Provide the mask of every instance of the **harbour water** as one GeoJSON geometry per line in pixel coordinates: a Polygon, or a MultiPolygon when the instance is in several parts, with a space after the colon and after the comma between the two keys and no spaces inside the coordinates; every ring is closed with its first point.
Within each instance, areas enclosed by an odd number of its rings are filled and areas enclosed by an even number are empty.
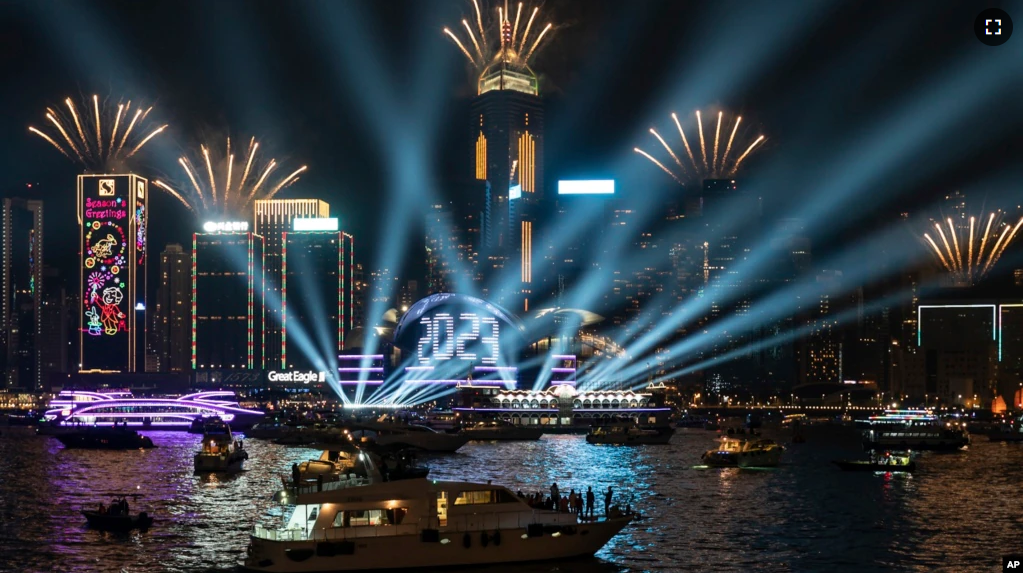
{"type": "MultiPolygon", "coordinates": [[[[617,503],[629,502],[644,515],[591,559],[516,567],[487,568],[490,572],[699,571],[998,571],[1000,556],[1019,552],[1022,536],[1022,445],[993,443],[979,436],[966,452],[923,454],[913,476],[841,472],[829,460],[859,453],[825,440],[789,445],[782,466],[769,470],[709,469],[698,467],[700,454],[714,444],[714,432],[681,429],[667,446],[616,447],[588,445],[582,436],[546,435],[538,442],[470,443],[456,454],[419,457],[435,479],[488,480],[526,491],[546,491],[555,480],[561,490],[614,487],[617,503]]],[[[246,439],[250,457],[245,471],[232,477],[193,476],[192,458],[201,437],[179,432],[148,432],[158,448],[146,451],[67,451],[55,438],[0,436],[0,572],[216,572],[236,570],[244,555],[250,528],[257,519],[269,523],[282,513],[271,498],[293,463],[317,457],[318,451],[246,439]],[[88,530],[79,511],[110,499],[103,494],[127,491],[145,494],[132,509],[146,509],[157,519],[152,531],[119,536],[88,530]]]]}

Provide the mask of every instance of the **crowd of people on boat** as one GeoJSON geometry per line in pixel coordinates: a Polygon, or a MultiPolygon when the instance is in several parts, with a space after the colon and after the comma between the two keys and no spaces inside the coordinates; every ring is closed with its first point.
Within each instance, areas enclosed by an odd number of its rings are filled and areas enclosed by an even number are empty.
{"type": "Polygon", "coordinates": [[[129,515],[129,504],[125,498],[120,498],[112,501],[109,507],[100,502],[97,510],[99,514],[117,516],[120,515],[129,515]]]}
{"type": "MultiPolygon", "coordinates": [[[[539,491],[534,493],[525,493],[521,490],[517,492],[518,496],[523,499],[533,508],[572,514],[576,515],[580,521],[595,520],[595,508],[597,496],[590,485],[586,491],[571,489],[567,495],[560,490],[557,482],[551,485],[549,495],[539,491]]],[[[612,486],[608,486],[607,490],[603,494],[604,500],[604,515],[608,516],[618,508],[611,505],[614,495],[612,486]]],[[[627,505],[626,513],[629,514],[630,510],[627,505]]]]}

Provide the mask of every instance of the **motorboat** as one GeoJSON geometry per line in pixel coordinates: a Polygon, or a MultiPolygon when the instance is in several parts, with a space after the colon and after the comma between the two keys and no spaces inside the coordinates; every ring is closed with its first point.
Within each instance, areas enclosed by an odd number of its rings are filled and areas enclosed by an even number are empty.
{"type": "Polygon", "coordinates": [[[271,573],[298,573],[331,571],[402,570],[541,561],[593,555],[632,520],[631,514],[579,523],[575,515],[532,508],[505,487],[480,483],[418,479],[384,482],[364,478],[295,489],[278,495],[278,499],[295,507],[281,527],[254,526],[243,566],[246,570],[271,573]]]}
{"type": "Polygon", "coordinates": [[[379,481],[391,481],[404,479],[425,478],[429,473],[429,468],[416,466],[413,458],[407,450],[387,448],[392,451],[373,452],[350,443],[322,444],[325,449],[317,460],[310,460],[292,465],[291,481],[282,480],[286,487],[331,483],[349,479],[372,477],[379,481]]]}
{"type": "Polygon", "coordinates": [[[668,444],[675,431],[670,426],[651,428],[628,424],[614,424],[610,425],[593,427],[586,437],[587,442],[593,444],[641,445],[668,444]]]}
{"type": "Polygon", "coordinates": [[[692,414],[688,414],[679,418],[675,423],[675,428],[703,428],[708,421],[706,418],[692,414]]]}
{"type": "Polygon", "coordinates": [[[990,441],[999,442],[1021,442],[1024,438],[1024,424],[1022,424],[1020,416],[1018,418],[1007,423],[1003,423],[991,429],[986,433],[990,441]]]}
{"type": "Polygon", "coordinates": [[[886,451],[884,455],[876,457],[873,454],[869,460],[833,460],[833,463],[840,467],[843,471],[870,471],[893,472],[903,472],[908,473],[912,472],[916,469],[916,465],[909,455],[894,454],[886,451]]]}
{"type": "Polygon", "coordinates": [[[773,467],[779,465],[784,449],[773,440],[767,439],[747,437],[742,435],[727,436],[720,438],[718,447],[707,451],[702,456],[702,461],[707,465],[713,467],[739,467],[743,468],[764,467],[773,467]]]}
{"type": "Polygon", "coordinates": [[[363,443],[371,443],[380,446],[398,446],[419,449],[432,452],[447,453],[455,452],[468,442],[470,438],[462,433],[442,433],[425,426],[410,424],[379,423],[371,422],[350,430],[350,434],[356,439],[363,443]]]}
{"type": "Polygon", "coordinates": [[[863,423],[868,427],[863,433],[863,446],[869,450],[927,450],[950,451],[962,449],[970,444],[970,436],[966,428],[966,423],[955,421],[943,421],[929,411],[923,410],[887,410],[883,415],[871,417],[863,423]]]}
{"type": "Polygon", "coordinates": [[[543,433],[542,428],[511,424],[496,420],[491,421],[482,421],[468,427],[464,427],[461,432],[471,440],[486,441],[503,440],[516,441],[539,440],[543,433]]]}
{"type": "Polygon", "coordinates": [[[153,524],[153,518],[143,511],[133,516],[130,512],[127,496],[136,499],[141,496],[135,494],[115,494],[114,498],[110,504],[105,506],[101,502],[96,510],[82,510],[81,513],[86,517],[88,527],[104,531],[125,532],[137,529],[145,531],[153,524]]]}
{"type": "Polygon", "coordinates": [[[115,426],[111,427],[92,427],[59,433],[54,436],[67,448],[116,450],[145,449],[156,447],[150,438],[141,435],[137,432],[126,427],[115,426]]]}
{"type": "Polygon", "coordinates": [[[204,428],[200,451],[195,454],[194,459],[195,473],[233,473],[241,471],[243,463],[249,457],[241,440],[235,440],[228,425],[218,418],[207,418],[204,428]]]}

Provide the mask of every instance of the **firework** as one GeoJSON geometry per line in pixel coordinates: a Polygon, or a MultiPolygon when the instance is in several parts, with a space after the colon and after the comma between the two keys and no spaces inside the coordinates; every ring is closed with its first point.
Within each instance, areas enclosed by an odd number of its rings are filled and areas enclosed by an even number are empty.
{"type": "Polygon", "coordinates": [[[1000,210],[981,217],[970,216],[966,225],[962,222],[955,224],[953,217],[947,217],[943,220],[932,221],[938,241],[928,232],[923,233],[923,238],[944,269],[950,274],[956,285],[969,286],[975,284],[988,273],[1004,252],[1024,223],[1024,216],[1014,224],[1004,221],[1004,215],[1000,210]]]}
{"type": "Polygon", "coordinates": [[[270,177],[278,173],[279,163],[273,158],[264,164],[257,155],[260,145],[253,136],[249,142],[246,152],[238,157],[232,150],[231,139],[227,138],[223,155],[216,154],[212,147],[201,144],[198,153],[193,153],[192,157],[184,156],[178,160],[188,179],[188,184],[175,186],[156,179],[153,184],[171,195],[197,215],[212,216],[241,216],[256,199],[271,199],[281,190],[295,183],[308,167],[302,166],[281,179],[270,177]],[[196,163],[202,165],[198,169],[196,163]]]}
{"type": "Polygon", "coordinates": [[[539,12],[539,7],[526,8],[529,16],[520,34],[520,23],[524,18],[524,2],[518,2],[513,20],[511,9],[504,6],[496,8],[497,17],[493,22],[483,16],[480,9],[480,0],[472,0],[476,20],[477,30],[473,28],[465,18],[461,22],[469,41],[464,43],[449,27],[442,30],[457,46],[470,63],[480,72],[493,62],[500,61],[514,68],[526,68],[547,34],[553,27],[553,23],[548,23],[537,33],[531,35],[533,24],[539,12]],[[473,46],[472,51],[466,46],[473,46]]]}
{"type": "Polygon", "coordinates": [[[152,128],[145,121],[152,108],[139,105],[133,106],[131,100],[114,104],[108,100],[101,101],[96,94],[77,104],[69,97],[64,100],[64,106],[48,107],[44,118],[57,131],[49,133],[30,125],[29,131],[43,138],[65,156],[82,164],[87,169],[97,171],[114,171],[121,167],[124,162],[133,156],[151,139],[165,130],[167,125],[152,128]]]}
{"type": "Polygon", "coordinates": [[[635,152],[642,155],[671,176],[681,184],[693,183],[698,184],[705,179],[729,178],[735,176],[744,160],[765,141],[765,135],[759,135],[751,141],[742,135],[737,139],[742,117],[738,115],[734,122],[720,110],[717,115],[713,135],[709,132],[706,137],[701,110],[695,112],[697,137],[694,143],[699,142],[699,148],[693,147],[676,113],[671,115],[683,146],[688,163],[682,160],[656,129],[652,128],[649,131],[657,140],[671,158],[674,165],[671,169],[649,153],[639,148],[634,148],[635,152]],[[728,136],[722,145],[723,135],[728,131],[728,136]],[[733,153],[734,143],[738,153],[733,153]],[[723,123],[726,129],[723,133],[723,123]]]}

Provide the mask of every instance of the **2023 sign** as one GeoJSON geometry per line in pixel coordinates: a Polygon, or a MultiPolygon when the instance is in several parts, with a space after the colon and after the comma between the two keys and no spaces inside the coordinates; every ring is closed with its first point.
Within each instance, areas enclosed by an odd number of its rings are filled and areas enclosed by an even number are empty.
{"type": "Polygon", "coordinates": [[[448,313],[438,313],[430,317],[422,317],[419,322],[424,328],[424,335],[419,338],[417,345],[417,356],[419,364],[427,364],[438,361],[456,359],[492,365],[497,364],[500,354],[500,329],[498,319],[489,316],[481,317],[476,314],[467,312],[454,316],[448,313]]]}

